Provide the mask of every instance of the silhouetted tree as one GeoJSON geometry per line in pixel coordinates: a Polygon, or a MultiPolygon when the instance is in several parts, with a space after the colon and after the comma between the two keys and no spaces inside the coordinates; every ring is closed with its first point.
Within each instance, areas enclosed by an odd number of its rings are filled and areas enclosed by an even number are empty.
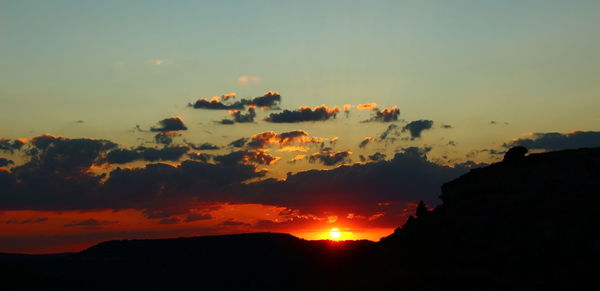
{"type": "Polygon", "coordinates": [[[427,208],[425,203],[421,200],[418,205],[416,210],[416,214],[417,218],[423,217],[425,215],[429,212],[427,208]]]}

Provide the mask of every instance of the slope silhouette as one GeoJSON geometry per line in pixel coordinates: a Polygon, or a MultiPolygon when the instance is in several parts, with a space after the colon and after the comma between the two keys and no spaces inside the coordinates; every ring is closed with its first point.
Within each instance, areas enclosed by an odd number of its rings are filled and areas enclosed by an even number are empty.
{"type": "Polygon", "coordinates": [[[442,204],[431,211],[420,202],[419,212],[391,235],[376,243],[365,241],[336,242],[303,240],[286,234],[262,233],[153,240],[129,240],[103,242],[79,253],[47,256],[13,255],[0,255],[0,277],[6,290],[58,287],[64,290],[279,290],[503,290],[576,289],[594,281],[600,249],[600,148],[593,148],[524,155],[527,149],[516,149],[503,161],[484,168],[479,168],[443,185],[441,192],[442,204]]]}

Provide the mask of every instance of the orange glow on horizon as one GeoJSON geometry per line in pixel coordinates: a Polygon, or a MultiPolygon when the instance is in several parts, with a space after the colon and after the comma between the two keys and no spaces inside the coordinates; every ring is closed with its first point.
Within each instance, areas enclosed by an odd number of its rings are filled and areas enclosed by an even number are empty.
{"type": "Polygon", "coordinates": [[[342,236],[342,234],[339,230],[338,228],[332,228],[329,234],[332,240],[340,240],[342,236]]]}

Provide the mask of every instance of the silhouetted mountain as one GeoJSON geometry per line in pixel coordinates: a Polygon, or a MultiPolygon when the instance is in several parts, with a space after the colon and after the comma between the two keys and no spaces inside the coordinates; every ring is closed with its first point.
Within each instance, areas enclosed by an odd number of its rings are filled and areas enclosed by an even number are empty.
{"type": "Polygon", "coordinates": [[[384,254],[385,274],[396,276],[412,282],[419,277],[423,287],[430,286],[433,290],[452,286],[461,289],[523,289],[559,288],[565,290],[589,280],[598,267],[596,262],[600,257],[600,156],[600,148],[569,150],[524,156],[523,149],[517,149],[517,154],[508,152],[504,161],[484,168],[474,169],[457,179],[443,185],[441,198],[444,203],[434,210],[409,221],[391,235],[380,242],[378,247],[384,254]],[[396,262],[409,262],[410,271],[406,273],[405,266],[396,262]]]}
{"type": "Polygon", "coordinates": [[[442,186],[442,205],[430,211],[421,202],[416,217],[411,217],[406,224],[378,243],[363,241],[348,242],[308,241],[284,234],[264,233],[153,240],[129,240],[104,242],[79,253],[48,256],[0,255],[0,270],[3,290],[59,287],[63,289],[94,290],[176,290],[180,289],[201,290],[506,290],[575,289],[593,280],[600,252],[600,214],[597,209],[600,205],[600,148],[594,148],[525,155],[524,149],[508,151],[505,161],[474,170],[442,186]]]}

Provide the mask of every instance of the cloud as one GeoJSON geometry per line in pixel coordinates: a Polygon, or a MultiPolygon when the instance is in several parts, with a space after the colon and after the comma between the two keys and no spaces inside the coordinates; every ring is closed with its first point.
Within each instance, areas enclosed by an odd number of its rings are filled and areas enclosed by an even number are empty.
{"type": "Polygon", "coordinates": [[[89,219],[79,221],[75,221],[71,223],[63,225],[66,227],[83,226],[101,226],[115,224],[119,223],[119,221],[101,221],[91,218],[89,219]]]}
{"type": "Polygon", "coordinates": [[[254,108],[250,107],[247,112],[246,114],[242,114],[239,110],[230,110],[229,113],[233,116],[233,120],[228,119],[224,119],[219,122],[222,124],[228,124],[226,125],[237,123],[250,123],[254,122],[254,118],[256,117],[256,113],[254,108]]]}
{"type": "Polygon", "coordinates": [[[600,132],[592,131],[572,131],[574,132],[564,133],[553,132],[547,133],[530,133],[530,138],[518,138],[504,144],[502,147],[509,148],[517,146],[523,146],[529,149],[554,150],[570,149],[592,147],[600,147],[600,132]]]}
{"type": "Polygon", "coordinates": [[[167,218],[164,218],[158,221],[158,224],[176,224],[180,222],[180,219],[176,217],[171,217],[167,218]]]}
{"type": "Polygon", "coordinates": [[[235,102],[231,102],[232,97],[227,96],[227,94],[220,97],[216,96],[210,99],[203,98],[198,100],[193,104],[188,104],[188,106],[198,109],[227,110],[242,110],[246,107],[252,108],[257,107],[264,109],[277,109],[281,100],[281,96],[279,92],[271,91],[267,91],[264,95],[250,99],[242,99],[235,102]]]}
{"type": "Polygon", "coordinates": [[[4,158],[0,158],[0,167],[6,167],[12,164],[14,164],[14,161],[4,158]]]}
{"type": "Polygon", "coordinates": [[[400,136],[400,131],[397,125],[393,124],[390,124],[384,132],[380,135],[379,140],[382,141],[387,139],[390,134],[398,136],[399,134],[400,136]]]}
{"type": "Polygon", "coordinates": [[[0,151],[13,153],[13,152],[21,149],[27,142],[25,139],[17,139],[13,140],[2,138],[0,138],[0,151]]]}
{"type": "Polygon", "coordinates": [[[169,145],[173,143],[173,137],[178,136],[180,136],[179,135],[171,131],[166,131],[168,132],[160,132],[155,135],[154,139],[157,144],[169,145]]]}
{"type": "MultiPolygon", "coordinates": [[[[430,203],[435,202],[442,182],[448,181],[467,171],[465,167],[446,167],[431,162],[425,157],[430,148],[406,148],[399,152],[390,160],[386,160],[383,154],[376,153],[367,158],[373,162],[350,165],[343,165],[330,170],[313,170],[287,175],[286,180],[269,179],[253,183],[247,181],[265,177],[265,171],[257,169],[257,165],[273,164],[279,158],[257,148],[252,148],[223,155],[195,160],[184,160],[179,164],[151,163],[138,167],[117,167],[107,173],[99,174],[89,170],[96,164],[107,160],[111,153],[125,153],[121,160],[112,155],[113,163],[123,163],[132,152],[135,158],[148,149],[141,147],[128,150],[119,149],[116,144],[106,140],[84,139],[73,139],[44,135],[32,139],[24,152],[31,160],[8,171],[0,169],[0,208],[4,210],[39,210],[138,209],[147,217],[163,219],[177,217],[180,221],[193,220],[190,209],[198,209],[207,203],[244,203],[270,205],[300,210],[305,213],[311,213],[344,216],[348,213],[370,217],[382,213],[374,223],[397,223],[404,204],[422,199],[430,203]],[[380,206],[386,202],[393,206],[380,206]]],[[[330,166],[349,161],[351,152],[326,150],[302,158],[330,166]]],[[[291,131],[286,133],[271,135],[269,143],[259,143],[260,146],[294,143],[309,137],[301,131],[291,131]]],[[[82,220],[67,223],[71,226],[98,228],[103,221],[82,220]]]]}
{"type": "Polygon", "coordinates": [[[420,138],[423,131],[431,129],[433,125],[433,121],[431,120],[417,120],[409,123],[405,126],[403,127],[403,131],[407,131],[410,133],[412,141],[413,140],[417,138],[420,138]]]}
{"type": "Polygon", "coordinates": [[[233,219],[229,219],[225,221],[219,224],[219,225],[226,226],[250,226],[250,224],[246,223],[233,219]]]}
{"type": "Polygon", "coordinates": [[[107,173],[96,173],[90,170],[98,164],[111,163],[125,163],[137,160],[155,161],[160,160],[179,160],[190,148],[186,146],[167,147],[160,149],[141,147],[133,149],[118,149],[116,144],[106,140],[86,139],[71,139],[47,135],[32,138],[25,153],[30,160],[21,165],[15,166],[10,171],[0,170],[0,210],[60,210],[111,209],[116,210],[129,208],[142,210],[149,216],[155,216],[159,213],[187,213],[195,199],[208,200],[227,199],[218,195],[222,187],[234,185],[250,179],[263,177],[266,172],[257,170],[253,163],[272,164],[277,158],[266,153],[249,151],[236,163],[209,163],[207,158],[199,161],[186,160],[175,166],[161,163],[151,163],[138,168],[117,168],[107,173]]]}
{"type": "Polygon", "coordinates": [[[270,114],[264,121],[275,123],[293,123],[311,121],[323,121],[335,118],[340,109],[338,106],[336,106],[329,108],[323,105],[312,108],[305,106],[300,107],[298,110],[291,111],[289,110],[284,110],[283,112],[270,114]]]}
{"type": "Polygon", "coordinates": [[[190,213],[186,216],[184,222],[191,222],[203,220],[208,220],[213,218],[210,214],[190,213]]]}
{"type": "Polygon", "coordinates": [[[158,66],[163,65],[167,62],[165,60],[159,59],[155,59],[150,62],[150,63],[155,66],[158,66]]]}
{"type": "Polygon", "coordinates": [[[203,153],[194,152],[192,153],[188,153],[188,157],[193,160],[208,163],[212,158],[213,160],[214,156],[209,154],[203,153]]]}
{"type": "Polygon", "coordinates": [[[385,160],[386,156],[386,155],[379,152],[377,152],[373,154],[368,156],[368,158],[372,161],[380,161],[385,160]]]}
{"type": "Polygon", "coordinates": [[[216,145],[210,143],[206,143],[198,144],[198,145],[185,141],[184,142],[193,149],[196,150],[216,150],[220,149],[220,147],[216,145]]]}
{"type": "Polygon", "coordinates": [[[276,109],[281,101],[281,96],[279,92],[273,91],[268,91],[262,96],[256,97],[251,100],[246,100],[246,105],[260,107],[258,108],[267,109],[276,109]]]}
{"type": "Polygon", "coordinates": [[[237,93],[233,92],[231,93],[223,94],[221,97],[221,99],[226,100],[233,98],[235,98],[237,95],[237,93]]]}
{"type": "Polygon", "coordinates": [[[365,104],[359,104],[356,106],[358,110],[370,110],[372,111],[377,110],[377,103],[369,103],[365,104]]]}
{"type": "Polygon", "coordinates": [[[237,139],[229,143],[229,147],[230,146],[237,148],[240,148],[245,146],[246,144],[250,139],[251,138],[247,138],[244,137],[237,139]]]}
{"type": "Polygon", "coordinates": [[[224,155],[214,157],[214,160],[225,165],[238,164],[238,163],[243,164],[253,163],[267,165],[271,165],[277,162],[281,158],[272,155],[266,152],[258,150],[244,150],[232,152],[224,155]]]}
{"type": "MultiPolygon", "coordinates": [[[[330,212],[363,214],[367,216],[377,213],[386,213],[386,217],[400,219],[395,215],[401,213],[401,209],[386,205],[396,205],[404,207],[405,203],[423,200],[432,205],[438,202],[439,190],[442,184],[453,179],[466,172],[467,168],[442,166],[429,161],[426,155],[430,148],[422,148],[410,147],[399,152],[390,160],[384,160],[377,158],[380,162],[360,164],[345,165],[329,170],[312,170],[288,175],[285,180],[281,181],[270,179],[244,186],[244,199],[254,202],[298,209],[305,213],[319,213],[330,212]]],[[[395,220],[391,225],[397,224],[399,220],[395,220]]],[[[385,219],[380,222],[385,223],[385,219]]]]}
{"type": "Polygon", "coordinates": [[[350,104],[344,104],[343,106],[343,110],[347,118],[348,116],[349,118],[350,109],[354,106],[350,104]]]}
{"type": "Polygon", "coordinates": [[[364,148],[371,142],[375,141],[375,139],[371,137],[365,137],[359,144],[359,148],[364,148]]]}
{"type": "Polygon", "coordinates": [[[245,104],[238,102],[227,104],[223,103],[218,97],[213,97],[211,100],[204,98],[198,100],[193,104],[189,104],[187,105],[196,109],[201,109],[222,110],[234,110],[232,109],[239,110],[244,109],[245,104]]]}
{"type": "Polygon", "coordinates": [[[385,108],[380,110],[376,108],[374,110],[375,114],[371,119],[364,121],[367,122],[390,122],[397,121],[400,114],[400,111],[398,107],[394,106],[390,108],[385,108]]]}
{"type": "Polygon", "coordinates": [[[313,155],[308,156],[309,162],[313,163],[318,161],[325,165],[330,166],[347,161],[352,152],[348,151],[337,151],[339,152],[331,151],[327,151],[325,150],[320,152],[312,154],[313,155]]]}
{"type": "Polygon", "coordinates": [[[174,117],[165,118],[165,119],[159,121],[159,123],[161,127],[155,127],[151,128],[151,131],[158,132],[167,132],[176,131],[187,130],[187,128],[184,124],[182,118],[178,116],[174,116],[174,117]]]}
{"type": "Polygon", "coordinates": [[[262,79],[262,78],[258,76],[243,75],[237,78],[237,83],[241,85],[257,84],[258,83],[263,80],[262,79]]]}
{"type": "Polygon", "coordinates": [[[22,224],[39,223],[43,222],[48,221],[48,219],[47,217],[43,217],[41,218],[34,218],[19,220],[9,220],[1,221],[0,223],[9,224],[22,224]]]}
{"type": "Polygon", "coordinates": [[[186,146],[171,146],[160,148],[161,149],[140,146],[134,149],[115,149],[107,153],[106,157],[104,158],[104,162],[115,164],[122,164],[140,160],[153,162],[156,161],[177,161],[191,149],[186,146]]]}
{"type": "Polygon", "coordinates": [[[278,134],[272,131],[263,132],[252,136],[250,140],[247,145],[252,148],[263,148],[267,147],[271,145],[278,145],[281,147],[290,145],[295,144],[302,145],[310,143],[318,143],[323,141],[323,138],[310,137],[306,131],[300,130],[292,130],[294,131],[285,132],[278,134]]]}

